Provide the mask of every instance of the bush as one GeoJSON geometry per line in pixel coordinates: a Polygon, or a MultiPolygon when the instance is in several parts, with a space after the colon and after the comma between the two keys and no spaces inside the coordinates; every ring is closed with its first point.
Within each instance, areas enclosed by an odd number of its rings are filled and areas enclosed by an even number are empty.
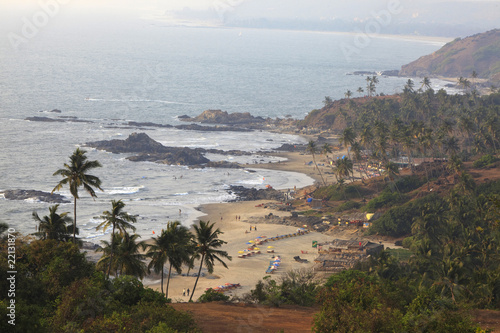
{"type": "Polygon", "coordinates": [[[319,294],[319,300],[321,304],[321,311],[315,316],[313,330],[316,332],[402,332],[400,320],[403,316],[398,309],[394,309],[389,306],[386,295],[378,279],[363,272],[352,270],[346,270],[330,277],[322,290],[319,294]]]}
{"type": "Polygon", "coordinates": [[[360,198],[360,196],[364,196],[368,194],[368,190],[360,186],[356,185],[339,186],[337,184],[319,188],[314,192],[313,196],[318,199],[322,199],[330,201],[334,201],[347,200],[355,198],[360,198]]]}
{"type": "Polygon", "coordinates": [[[386,212],[379,218],[374,221],[368,232],[372,234],[376,233],[381,235],[385,235],[393,237],[399,237],[411,234],[411,228],[414,218],[420,215],[426,203],[432,203],[437,202],[442,203],[442,200],[438,195],[433,193],[422,198],[417,199],[400,206],[393,207],[386,212]]]}
{"type": "Polygon", "coordinates": [[[487,155],[484,155],[473,163],[473,167],[476,168],[482,168],[491,167],[498,159],[495,157],[489,154],[485,154],[487,155]]]}
{"type": "Polygon", "coordinates": [[[248,294],[244,295],[243,299],[258,303],[274,306],[278,307],[283,304],[293,304],[303,306],[311,306],[315,304],[318,287],[318,283],[315,278],[313,272],[305,270],[293,270],[287,272],[278,279],[278,281],[271,279],[271,276],[264,277],[264,281],[259,281],[254,289],[248,294]]]}
{"type": "Polygon", "coordinates": [[[361,206],[362,205],[358,202],[351,201],[347,201],[345,202],[335,209],[337,212],[341,212],[353,209],[359,209],[361,206]]]}
{"type": "Polygon", "coordinates": [[[420,187],[424,184],[425,184],[425,180],[420,178],[416,175],[412,175],[412,176],[403,177],[399,179],[396,183],[397,188],[398,188],[401,193],[407,193],[412,191],[420,187]]]}
{"type": "Polygon", "coordinates": [[[364,206],[363,210],[369,212],[373,212],[381,208],[395,205],[405,203],[408,199],[408,197],[397,192],[392,192],[388,189],[385,189],[382,193],[370,201],[364,206]]]}
{"type": "Polygon", "coordinates": [[[199,297],[198,301],[202,303],[218,301],[228,301],[230,297],[221,292],[213,290],[212,288],[211,288],[207,290],[199,297]]]}

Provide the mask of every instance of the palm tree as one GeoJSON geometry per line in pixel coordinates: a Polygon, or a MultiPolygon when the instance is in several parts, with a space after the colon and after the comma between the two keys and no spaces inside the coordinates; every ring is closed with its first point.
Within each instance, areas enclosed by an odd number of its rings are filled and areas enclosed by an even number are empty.
{"type": "Polygon", "coordinates": [[[326,156],[328,163],[329,161],[328,153],[332,153],[332,148],[330,144],[329,143],[325,143],[322,147],[322,153],[326,156]]]}
{"type": "Polygon", "coordinates": [[[55,187],[52,192],[60,190],[64,185],[68,184],[69,186],[70,192],[74,198],[74,208],[73,231],[73,242],[76,242],[76,207],[77,199],[79,199],[78,188],[82,186],[93,198],[97,197],[93,188],[97,188],[102,191],[101,184],[101,180],[95,176],[87,174],[89,170],[103,166],[97,161],[87,161],[87,156],[85,156],[86,151],[79,148],[78,147],[70,157],[70,164],[64,164],[64,168],[56,171],[53,175],[61,175],[63,178],[55,187]]]}
{"type": "Polygon", "coordinates": [[[323,102],[325,107],[326,107],[330,106],[333,102],[334,101],[330,98],[332,97],[326,96],[325,97],[325,98],[323,102]]]}
{"type": "Polygon", "coordinates": [[[195,233],[196,254],[201,255],[200,266],[195,283],[189,301],[191,301],[195,291],[201,272],[204,263],[207,268],[209,273],[213,273],[215,261],[220,262],[226,269],[227,267],[226,263],[221,258],[225,258],[232,261],[232,258],[226,251],[218,250],[226,242],[218,238],[222,233],[219,229],[213,230],[215,223],[205,222],[200,220],[199,225],[194,225],[195,233]]]}
{"type": "Polygon", "coordinates": [[[414,91],[414,84],[413,80],[409,79],[408,79],[404,88],[406,89],[404,90],[410,92],[408,93],[413,93],[414,91]]]}
{"type": "MultiPolygon", "coordinates": [[[[117,201],[112,199],[112,211],[104,211],[101,217],[104,221],[96,227],[96,230],[103,229],[104,233],[108,227],[112,226],[111,240],[113,239],[115,232],[116,227],[122,236],[126,231],[125,229],[132,229],[134,232],[136,229],[131,223],[136,223],[136,218],[121,210],[125,207],[125,205],[122,200],[117,201]]],[[[109,277],[112,263],[113,255],[113,244],[111,243],[110,255],[109,262],[109,266],[107,272],[107,277],[109,277]]]]}
{"type": "Polygon", "coordinates": [[[39,223],[38,228],[38,232],[35,234],[43,240],[50,239],[61,241],[68,241],[71,237],[71,227],[68,228],[67,224],[72,222],[71,216],[70,218],[67,211],[58,215],[57,210],[60,204],[56,204],[56,205],[49,207],[49,215],[42,218],[38,216],[37,212],[33,212],[32,217],[39,223]]]}
{"type": "Polygon", "coordinates": [[[345,93],[345,97],[348,99],[350,99],[351,95],[352,97],[352,92],[349,90],[348,89],[345,93]]]}
{"type": "Polygon", "coordinates": [[[395,175],[399,174],[399,168],[397,164],[393,162],[390,161],[386,163],[385,164],[383,168],[384,168],[384,180],[386,176],[393,184],[398,192],[399,193],[400,193],[398,188],[394,180],[395,180],[395,175]]]}
{"type": "Polygon", "coordinates": [[[460,77],[458,81],[459,86],[462,87],[463,90],[466,91],[470,88],[470,81],[466,78],[460,77]]]}
{"type": "Polygon", "coordinates": [[[361,96],[363,94],[364,90],[362,87],[358,87],[357,91],[360,95],[361,96]]]}
{"type": "Polygon", "coordinates": [[[111,247],[114,249],[114,259],[112,263],[112,268],[115,272],[115,276],[122,275],[129,275],[136,276],[142,279],[145,275],[146,271],[146,266],[143,260],[145,256],[139,252],[141,249],[145,249],[146,245],[144,241],[137,242],[137,239],[141,236],[137,234],[129,235],[128,233],[120,234],[118,233],[113,236],[112,245],[107,241],[101,241],[105,246],[97,250],[104,253],[100,260],[98,261],[97,266],[99,268],[108,267],[110,260],[111,247]]]}
{"type": "Polygon", "coordinates": [[[431,82],[429,78],[428,77],[424,77],[421,83],[422,83],[421,88],[421,89],[425,87],[427,91],[428,90],[431,88],[431,82]]]}
{"type": "Polygon", "coordinates": [[[354,128],[348,127],[343,130],[343,131],[339,139],[340,141],[344,146],[347,150],[349,159],[350,159],[350,150],[348,146],[351,146],[355,141],[357,136],[353,129],[354,128]]]}
{"type": "Polygon", "coordinates": [[[194,253],[194,247],[192,241],[193,236],[189,231],[187,227],[183,226],[177,221],[173,222],[167,222],[167,229],[162,231],[161,235],[153,239],[153,244],[148,245],[148,251],[146,255],[151,258],[148,268],[149,272],[153,267],[156,274],[161,272],[161,291],[163,295],[164,266],[168,260],[169,263],[169,271],[167,279],[167,285],[165,295],[166,298],[168,298],[169,283],[171,275],[172,268],[181,274],[182,264],[190,264],[191,255],[194,253]]]}
{"type": "Polygon", "coordinates": [[[315,159],[315,155],[317,151],[316,145],[314,141],[312,140],[310,140],[307,147],[306,148],[306,152],[311,153],[313,158],[313,161],[317,170],[319,173],[323,183],[326,187],[326,183],[320,170],[317,164],[315,159]]]}

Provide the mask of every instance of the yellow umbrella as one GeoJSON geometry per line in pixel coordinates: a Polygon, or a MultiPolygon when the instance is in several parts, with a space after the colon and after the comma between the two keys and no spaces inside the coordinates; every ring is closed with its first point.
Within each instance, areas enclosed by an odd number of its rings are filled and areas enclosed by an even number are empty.
{"type": "Polygon", "coordinates": [[[271,249],[275,247],[273,246],[268,246],[267,248],[271,249]]]}
{"type": "Polygon", "coordinates": [[[254,250],[260,250],[260,248],[256,247],[255,246],[254,250]]]}
{"type": "Polygon", "coordinates": [[[243,251],[238,251],[239,254],[243,254],[245,252],[243,251]]]}
{"type": "Polygon", "coordinates": [[[254,243],[256,242],[252,240],[250,240],[247,242],[254,243]]]}

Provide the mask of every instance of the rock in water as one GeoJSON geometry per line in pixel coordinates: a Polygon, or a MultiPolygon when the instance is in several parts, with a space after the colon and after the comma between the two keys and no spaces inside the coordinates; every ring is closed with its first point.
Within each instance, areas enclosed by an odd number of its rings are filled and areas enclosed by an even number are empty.
{"type": "Polygon", "coordinates": [[[59,194],[52,194],[48,192],[39,191],[35,190],[22,190],[16,189],[18,190],[8,190],[1,192],[7,200],[23,200],[32,199],[36,201],[40,201],[50,203],[70,203],[70,201],[66,200],[65,197],[59,194]]]}

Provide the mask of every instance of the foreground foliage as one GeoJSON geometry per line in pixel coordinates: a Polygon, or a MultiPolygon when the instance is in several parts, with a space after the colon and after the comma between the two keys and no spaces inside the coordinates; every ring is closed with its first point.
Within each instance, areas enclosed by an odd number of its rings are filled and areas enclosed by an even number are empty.
{"type": "MultiPolygon", "coordinates": [[[[5,320],[0,321],[0,332],[80,332],[116,332],[120,331],[135,332],[197,332],[196,326],[190,315],[176,311],[168,305],[165,297],[160,293],[144,287],[137,278],[125,275],[116,278],[112,281],[106,279],[105,274],[97,271],[94,264],[87,261],[84,254],[73,243],[50,240],[35,240],[28,244],[26,239],[18,238],[16,244],[17,258],[16,267],[17,271],[15,296],[16,314],[16,325],[12,326],[5,320]]],[[[2,295],[0,302],[0,316],[7,318],[7,307],[9,300],[6,295],[9,288],[7,277],[8,265],[6,256],[1,256],[0,261],[0,288],[2,295]]],[[[0,244],[0,250],[6,252],[7,243],[3,240],[0,244]]]]}

